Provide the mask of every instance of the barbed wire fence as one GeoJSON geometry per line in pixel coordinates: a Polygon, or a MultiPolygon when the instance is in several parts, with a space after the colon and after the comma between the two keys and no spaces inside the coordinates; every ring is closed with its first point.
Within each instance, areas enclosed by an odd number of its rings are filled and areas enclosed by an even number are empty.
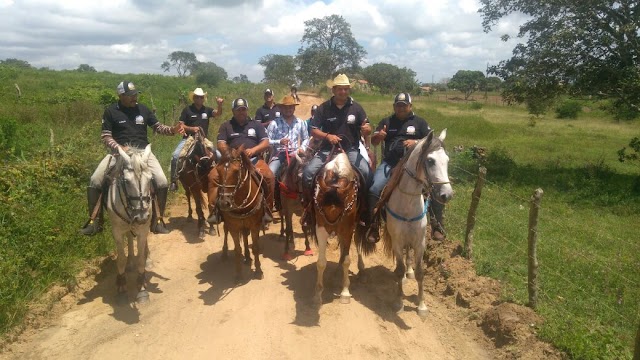
{"type": "Polygon", "coordinates": [[[561,317],[567,331],[579,327],[603,342],[595,346],[608,346],[609,337],[622,339],[625,344],[634,342],[635,329],[640,326],[640,280],[636,275],[640,266],[640,250],[636,237],[620,238],[606,231],[606,219],[584,219],[579,209],[560,210],[545,206],[541,189],[531,189],[531,199],[523,196],[521,191],[490,181],[491,176],[479,171],[477,175],[450,163],[450,174],[456,173],[467,178],[479,177],[475,188],[471,186],[462,192],[454,186],[457,198],[446,210],[446,223],[449,237],[466,243],[463,253],[474,261],[479,274],[506,279],[506,297],[540,310],[546,316],[561,317]],[[535,210],[535,229],[531,229],[531,212],[535,210]],[[538,240],[536,245],[529,243],[532,237],[538,240]],[[595,223],[585,226],[590,221],[595,223]]]}

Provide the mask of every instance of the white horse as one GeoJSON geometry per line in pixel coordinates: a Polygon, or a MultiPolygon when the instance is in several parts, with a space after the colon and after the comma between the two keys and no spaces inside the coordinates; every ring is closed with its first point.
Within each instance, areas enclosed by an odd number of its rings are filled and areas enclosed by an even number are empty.
{"type": "Polygon", "coordinates": [[[435,198],[428,200],[444,203],[450,200],[454,194],[448,178],[448,164],[449,158],[444,149],[444,140],[446,136],[445,128],[436,139],[432,132],[425,138],[419,141],[411,152],[398,165],[394,171],[391,179],[383,191],[380,204],[386,204],[386,224],[383,237],[384,247],[387,254],[396,256],[396,266],[395,272],[398,277],[398,293],[393,309],[399,312],[403,310],[403,297],[402,280],[409,265],[404,263],[402,251],[407,250],[407,264],[409,259],[409,248],[414,249],[415,259],[415,275],[418,285],[418,314],[424,318],[428,312],[424,300],[422,257],[426,246],[427,223],[428,217],[427,211],[428,203],[425,198],[425,193],[429,197],[433,193],[435,198]]]}
{"type": "Polygon", "coordinates": [[[124,247],[124,242],[127,238],[130,259],[133,255],[133,238],[137,239],[137,285],[138,293],[136,299],[137,303],[144,303],[148,301],[149,297],[146,287],[145,267],[148,254],[147,238],[150,230],[151,212],[151,186],[152,174],[147,162],[151,153],[151,148],[148,144],[144,150],[131,148],[126,152],[119,148],[119,156],[113,171],[114,177],[110,185],[108,196],[107,206],[112,226],[112,232],[117,248],[117,269],[118,273],[116,282],[119,300],[126,300],[126,278],[125,273],[127,262],[124,247]]]}

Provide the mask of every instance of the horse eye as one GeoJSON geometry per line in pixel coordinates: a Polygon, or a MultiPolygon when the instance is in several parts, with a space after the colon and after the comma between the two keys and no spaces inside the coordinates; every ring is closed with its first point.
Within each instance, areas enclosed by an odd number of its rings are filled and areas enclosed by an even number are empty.
{"type": "Polygon", "coordinates": [[[428,166],[434,166],[435,164],[435,160],[431,158],[430,157],[427,161],[428,166]]]}

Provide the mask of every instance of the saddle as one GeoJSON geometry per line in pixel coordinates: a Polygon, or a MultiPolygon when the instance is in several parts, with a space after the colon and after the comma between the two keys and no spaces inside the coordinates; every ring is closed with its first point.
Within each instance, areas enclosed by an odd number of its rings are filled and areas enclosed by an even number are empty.
{"type": "MultiPolygon", "coordinates": [[[[199,135],[194,136],[189,136],[186,140],[184,145],[179,155],[176,168],[177,168],[177,174],[180,175],[186,168],[187,161],[191,159],[195,158],[194,153],[197,143],[201,142],[205,149],[205,152],[214,153],[214,146],[212,142],[205,137],[199,135]]],[[[199,160],[195,165],[207,166],[203,163],[209,163],[210,157],[202,156],[199,160]]]]}

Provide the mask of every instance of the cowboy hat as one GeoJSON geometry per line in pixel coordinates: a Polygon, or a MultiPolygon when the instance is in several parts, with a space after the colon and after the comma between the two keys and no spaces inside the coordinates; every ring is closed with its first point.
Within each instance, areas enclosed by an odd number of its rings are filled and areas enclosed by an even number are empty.
{"type": "Polygon", "coordinates": [[[282,100],[278,105],[287,106],[293,106],[298,105],[300,104],[296,102],[293,96],[289,95],[285,96],[284,96],[282,100]]]}
{"type": "Polygon", "coordinates": [[[196,88],[195,90],[190,92],[189,94],[189,98],[191,102],[195,101],[193,100],[194,96],[202,96],[206,98],[207,94],[207,92],[204,92],[202,88],[196,88]]]}
{"type": "Polygon", "coordinates": [[[348,78],[345,74],[338,74],[333,80],[331,79],[327,80],[326,84],[328,88],[332,88],[335,86],[347,86],[351,87],[351,84],[348,78]]]}

